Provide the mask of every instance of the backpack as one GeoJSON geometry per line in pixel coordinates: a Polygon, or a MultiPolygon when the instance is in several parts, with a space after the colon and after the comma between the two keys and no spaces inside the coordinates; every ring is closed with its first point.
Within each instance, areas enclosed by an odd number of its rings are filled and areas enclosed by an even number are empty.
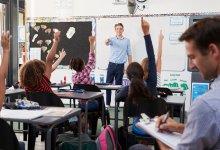
{"type": "MultiPolygon", "coordinates": [[[[79,137],[74,136],[74,134],[69,133],[65,133],[63,134],[59,134],[56,141],[56,150],[77,150],[79,149],[78,145],[79,147],[79,137]]],[[[82,134],[81,137],[82,146],[82,150],[97,150],[96,144],[95,141],[91,140],[91,138],[87,135],[89,134],[82,134]]]]}
{"type": "MultiPolygon", "coordinates": [[[[115,139],[115,134],[113,129],[110,125],[106,125],[105,127],[104,125],[104,129],[101,133],[96,140],[97,148],[97,150],[116,150],[117,148],[116,142],[115,139]]],[[[120,149],[121,149],[119,143],[118,144],[120,149]]]]}

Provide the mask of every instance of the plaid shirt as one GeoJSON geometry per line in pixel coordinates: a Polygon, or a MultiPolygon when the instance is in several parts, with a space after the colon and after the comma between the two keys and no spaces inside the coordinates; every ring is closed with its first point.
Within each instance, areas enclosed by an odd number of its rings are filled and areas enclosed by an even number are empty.
{"type": "MultiPolygon", "coordinates": [[[[80,72],[76,72],[76,73],[77,74],[73,75],[72,80],[73,84],[93,84],[93,82],[90,76],[90,73],[94,67],[95,63],[95,55],[94,53],[90,53],[89,56],[88,62],[84,69],[80,72]]],[[[81,104],[85,104],[86,102],[86,100],[80,100],[79,103],[81,104]]]]}
{"type": "Polygon", "coordinates": [[[90,76],[90,73],[94,67],[95,63],[95,55],[94,53],[90,53],[89,56],[88,62],[84,69],[80,72],[76,72],[76,73],[77,74],[73,75],[72,80],[73,84],[93,84],[93,82],[90,76]]]}

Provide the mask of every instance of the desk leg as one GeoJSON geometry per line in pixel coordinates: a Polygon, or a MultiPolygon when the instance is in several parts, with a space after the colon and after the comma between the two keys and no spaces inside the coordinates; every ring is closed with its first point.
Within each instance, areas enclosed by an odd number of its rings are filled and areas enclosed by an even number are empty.
{"type": "Polygon", "coordinates": [[[86,103],[85,112],[85,132],[87,135],[88,131],[88,102],[90,101],[89,99],[86,103]]]}
{"type": "Polygon", "coordinates": [[[82,148],[82,144],[81,135],[82,128],[81,121],[81,111],[78,115],[78,120],[79,132],[78,130],[79,134],[79,150],[83,149],[82,148]]]}
{"type": "Polygon", "coordinates": [[[185,103],[184,103],[181,108],[180,111],[180,122],[183,123],[184,123],[185,111],[185,103]]]}
{"type": "Polygon", "coordinates": [[[45,145],[46,144],[45,148],[47,149],[45,150],[51,150],[51,139],[52,131],[53,127],[50,127],[48,131],[47,129],[47,135],[46,139],[47,137],[46,141],[45,145]]]}
{"type": "Polygon", "coordinates": [[[70,101],[69,107],[71,108],[72,102],[71,104],[72,99],[69,99],[70,101]]]}
{"type": "Polygon", "coordinates": [[[106,125],[106,121],[105,114],[106,113],[105,110],[105,106],[104,102],[105,104],[104,99],[103,97],[101,104],[102,102],[102,126],[105,125],[106,125]]]}
{"type": "Polygon", "coordinates": [[[119,103],[115,101],[115,137],[116,145],[116,149],[118,149],[118,111],[119,103]]]}

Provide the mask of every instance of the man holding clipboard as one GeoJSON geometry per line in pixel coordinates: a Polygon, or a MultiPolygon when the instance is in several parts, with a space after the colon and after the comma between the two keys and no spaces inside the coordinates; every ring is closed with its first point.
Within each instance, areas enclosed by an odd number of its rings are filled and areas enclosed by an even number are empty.
{"type": "MultiPolygon", "coordinates": [[[[201,96],[197,97],[196,100],[191,107],[188,113],[188,119],[186,125],[176,122],[170,118],[167,119],[166,123],[162,123],[164,116],[158,117],[156,124],[156,128],[162,131],[177,132],[182,134],[179,141],[177,145],[174,149],[177,150],[209,150],[207,149],[215,150],[220,149],[220,84],[220,17],[215,17],[211,18],[206,18],[199,21],[194,24],[190,27],[180,36],[179,41],[185,41],[186,49],[186,53],[189,59],[191,69],[197,68],[204,80],[210,80],[215,79],[211,86],[211,90],[201,96]]],[[[172,149],[158,139],[157,140],[161,150],[168,150],[172,149]]]]}
{"type": "MultiPolygon", "coordinates": [[[[215,79],[211,86],[211,90],[201,96],[197,98],[196,102],[192,105],[188,113],[188,120],[186,125],[180,124],[169,118],[166,123],[161,125],[161,123],[163,116],[159,117],[156,123],[156,127],[157,127],[161,130],[182,133],[181,139],[179,143],[176,148],[178,150],[188,149],[189,150],[196,150],[210,149],[214,150],[216,149],[220,149],[220,110],[220,70],[220,20],[220,17],[210,18],[203,19],[199,21],[190,27],[183,33],[179,39],[181,41],[185,41],[187,55],[190,61],[189,61],[191,69],[197,68],[204,80],[210,80],[215,79]]],[[[161,150],[166,150],[170,148],[161,142],[158,142],[160,146],[161,150]]]]}

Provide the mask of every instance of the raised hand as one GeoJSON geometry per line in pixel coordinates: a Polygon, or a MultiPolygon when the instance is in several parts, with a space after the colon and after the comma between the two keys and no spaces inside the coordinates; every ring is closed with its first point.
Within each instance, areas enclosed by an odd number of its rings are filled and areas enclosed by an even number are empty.
{"type": "Polygon", "coordinates": [[[147,21],[142,18],[144,17],[141,17],[141,24],[142,30],[144,34],[144,35],[148,35],[149,33],[150,25],[147,21]]]}
{"type": "Polygon", "coordinates": [[[158,37],[160,41],[161,39],[161,42],[164,38],[164,36],[161,29],[158,37]]]}
{"type": "Polygon", "coordinates": [[[62,59],[63,58],[66,56],[66,52],[63,47],[62,51],[59,51],[59,55],[62,59]]]}
{"type": "Polygon", "coordinates": [[[7,32],[3,32],[1,36],[1,45],[3,49],[3,52],[10,51],[10,34],[8,30],[7,32]]]}
{"type": "Polygon", "coordinates": [[[94,46],[95,40],[95,36],[89,36],[89,40],[90,44],[93,44],[94,46]]]}
{"type": "Polygon", "coordinates": [[[61,32],[59,31],[58,31],[54,33],[54,41],[55,41],[59,42],[60,40],[60,36],[61,32]]]}

